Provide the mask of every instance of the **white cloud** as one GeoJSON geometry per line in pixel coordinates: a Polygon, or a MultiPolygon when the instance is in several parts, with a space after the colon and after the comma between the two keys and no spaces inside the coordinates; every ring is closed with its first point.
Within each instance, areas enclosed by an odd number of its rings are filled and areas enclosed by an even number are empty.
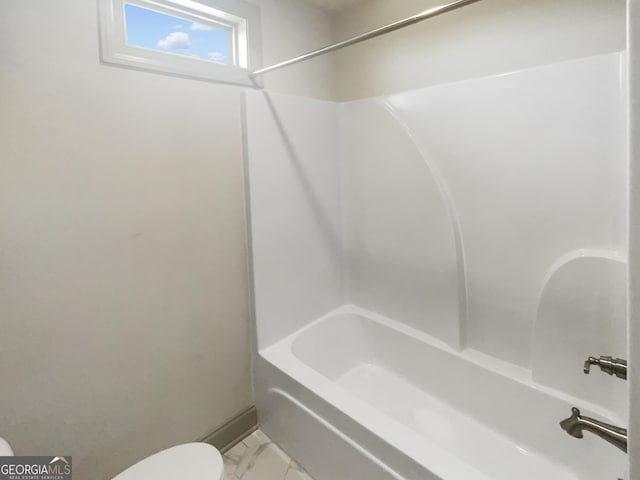
{"type": "Polygon", "coordinates": [[[170,28],[173,30],[180,30],[184,28],[184,24],[178,24],[173,26],[170,28]]]}
{"type": "Polygon", "coordinates": [[[210,60],[216,63],[220,63],[225,64],[227,61],[227,56],[224,54],[220,52],[209,52],[208,55],[209,60],[210,60]]]}
{"type": "Polygon", "coordinates": [[[214,27],[207,25],[195,22],[191,24],[190,29],[191,30],[193,31],[202,30],[204,31],[213,30],[214,27]]]}
{"type": "Polygon", "coordinates": [[[180,49],[184,49],[189,48],[191,44],[188,33],[182,32],[171,32],[167,37],[163,39],[158,41],[158,47],[165,49],[176,48],[180,49]]]}

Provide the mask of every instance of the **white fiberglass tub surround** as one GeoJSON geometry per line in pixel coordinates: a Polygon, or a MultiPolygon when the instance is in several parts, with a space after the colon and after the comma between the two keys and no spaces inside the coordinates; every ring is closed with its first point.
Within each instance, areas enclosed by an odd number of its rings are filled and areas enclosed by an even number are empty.
{"type": "Polygon", "coordinates": [[[626,456],[589,432],[578,441],[558,426],[575,405],[587,415],[625,427],[627,410],[626,383],[598,372],[584,376],[581,366],[588,355],[626,356],[626,164],[623,54],[610,54],[344,104],[256,92],[246,92],[246,163],[256,335],[255,394],[261,427],[318,480],[445,480],[506,479],[593,480],[625,478],[626,456]]]}

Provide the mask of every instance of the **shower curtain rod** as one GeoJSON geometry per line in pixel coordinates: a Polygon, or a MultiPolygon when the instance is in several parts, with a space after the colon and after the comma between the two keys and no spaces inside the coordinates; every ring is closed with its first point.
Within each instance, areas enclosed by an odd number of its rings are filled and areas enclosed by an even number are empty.
{"type": "Polygon", "coordinates": [[[300,56],[254,71],[248,75],[252,78],[275,71],[303,61],[341,49],[366,40],[388,33],[425,20],[454,10],[481,0],[458,0],[450,3],[429,9],[418,14],[392,23],[336,43],[309,52],[300,56]]]}

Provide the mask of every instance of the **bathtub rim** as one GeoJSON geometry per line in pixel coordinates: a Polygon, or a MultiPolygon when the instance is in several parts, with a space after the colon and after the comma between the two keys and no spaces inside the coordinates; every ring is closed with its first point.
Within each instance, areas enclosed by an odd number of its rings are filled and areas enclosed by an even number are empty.
{"type": "MultiPolygon", "coordinates": [[[[514,381],[532,390],[568,404],[579,404],[586,412],[600,416],[611,422],[620,421],[616,414],[603,407],[536,383],[532,379],[530,370],[519,367],[470,349],[458,351],[436,338],[376,313],[351,304],[346,304],[330,311],[279,341],[258,351],[259,361],[264,361],[299,385],[349,417],[353,421],[392,447],[402,452],[428,471],[442,478],[461,478],[477,480],[491,480],[488,475],[454,454],[378,409],[361,400],[346,394],[343,388],[295,355],[292,347],[296,339],[332,317],[343,314],[355,315],[426,344],[427,348],[435,348],[502,377],[509,381],[514,381]]],[[[578,477],[579,473],[566,464],[546,457],[561,470],[578,477]]]]}
{"type": "MultiPolygon", "coordinates": [[[[532,376],[532,370],[515,365],[471,348],[456,350],[441,340],[426,333],[408,326],[377,313],[352,304],[345,304],[332,310],[278,341],[257,351],[260,356],[279,368],[280,364],[270,361],[281,356],[273,354],[277,350],[287,347],[296,360],[323,378],[325,377],[293,354],[292,346],[297,337],[305,333],[334,316],[342,314],[351,314],[360,316],[368,320],[413,338],[432,347],[471,363],[479,367],[518,383],[526,387],[564,402],[581,405],[583,410],[601,417],[611,422],[623,423],[627,420],[611,410],[590,401],[535,382],[532,376]]],[[[301,381],[298,377],[294,380],[301,381]]]]}

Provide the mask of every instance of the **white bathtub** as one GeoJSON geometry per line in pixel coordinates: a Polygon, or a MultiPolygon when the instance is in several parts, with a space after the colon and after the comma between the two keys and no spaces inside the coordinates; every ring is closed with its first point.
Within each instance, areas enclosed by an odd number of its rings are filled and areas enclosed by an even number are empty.
{"type": "Polygon", "coordinates": [[[277,371],[284,375],[280,383],[274,382],[265,401],[285,405],[268,411],[281,413],[261,420],[263,427],[308,468],[317,480],[423,479],[468,480],[595,480],[624,478],[625,454],[588,433],[583,440],[574,439],[560,429],[558,422],[569,415],[571,405],[578,405],[584,413],[616,423],[621,421],[610,413],[586,402],[534,384],[528,372],[471,351],[459,353],[431,338],[396,322],[352,306],[345,306],[329,314],[283,340],[260,352],[262,368],[270,368],[270,379],[277,371]],[[317,442],[303,442],[315,434],[317,442]]]}

